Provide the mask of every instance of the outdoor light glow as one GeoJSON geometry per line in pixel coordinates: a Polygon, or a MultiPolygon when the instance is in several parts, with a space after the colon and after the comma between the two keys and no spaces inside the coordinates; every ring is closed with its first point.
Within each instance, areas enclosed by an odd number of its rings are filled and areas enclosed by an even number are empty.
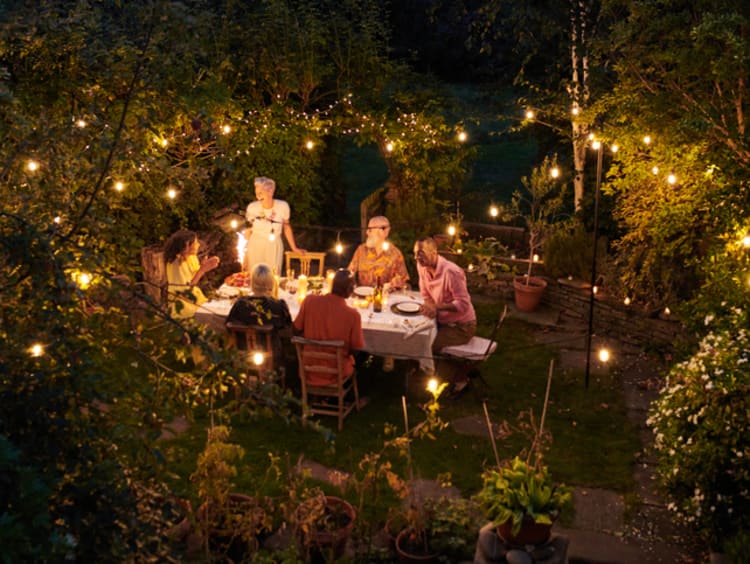
{"type": "Polygon", "coordinates": [[[269,235],[269,240],[270,242],[274,242],[276,237],[274,232],[271,232],[269,235]]]}
{"type": "Polygon", "coordinates": [[[676,176],[673,174],[669,174],[667,180],[669,184],[675,184],[677,181],[676,176]]]}
{"type": "Polygon", "coordinates": [[[392,152],[394,148],[393,143],[389,142],[388,142],[385,147],[387,152],[392,152]]]}
{"type": "Polygon", "coordinates": [[[308,140],[305,145],[308,150],[312,150],[314,147],[314,142],[310,140],[308,140]]]}
{"type": "Polygon", "coordinates": [[[175,199],[177,196],[177,190],[173,189],[175,188],[170,188],[167,192],[167,197],[171,199],[175,199]]]}
{"type": "Polygon", "coordinates": [[[448,234],[451,236],[455,236],[456,232],[456,229],[454,225],[449,225],[447,229],[448,234]]]}
{"type": "Polygon", "coordinates": [[[530,120],[534,119],[535,115],[533,111],[531,110],[527,110],[525,114],[526,119],[530,120]]]}
{"type": "Polygon", "coordinates": [[[384,252],[388,250],[390,245],[388,241],[384,241],[382,244],[382,249],[384,252]]]}
{"type": "Polygon", "coordinates": [[[750,235],[746,235],[742,240],[742,245],[746,248],[750,248],[750,235]]]}
{"type": "Polygon", "coordinates": [[[457,136],[460,143],[461,142],[465,142],[467,139],[467,135],[465,131],[460,131],[457,136]]]}
{"type": "Polygon", "coordinates": [[[540,258],[538,254],[534,254],[532,258],[532,262],[538,262],[540,258]]]}
{"type": "Polygon", "coordinates": [[[437,390],[438,386],[438,382],[436,378],[430,378],[428,381],[427,385],[427,389],[430,393],[434,394],[437,390]]]}
{"type": "Polygon", "coordinates": [[[612,154],[613,153],[617,153],[619,149],[619,147],[617,144],[613,144],[611,147],[612,154]]]}
{"type": "Polygon", "coordinates": [[[56,216],[53,220],[53,221],[55,224],[59,224],[61,222],[61,218],[60,216],[56,216]]]}
{"type": "Polygon", "coordinates": [[[230,222],[230,226],[233,230],[237,228],[238,226],[238,222],[236,219],[232,219],[230,222]]]}
{"type": "Polygon", "coordinates": [[[29,160],[27,163],[26,167],[30,172],[34,172],[38,170],[39,166],[38,162],[34,160],[29,160]]]}
{"type": "Polygon", "coordinates": [[[593,149],[598,150],[601,148],[601,142],[597,141],[593,141],[592,145],[593,149]]]}
{"type": "Polygon", "coordinates": [[[648,145],[649,144],[650,144],[652,140],[650,136],[648,135],[647,135],[643,137],[643,142],[648,145]]]}
{"type": "Polygon", "coordinates": [[[560,171],[558,167],[554,167],[550,170],[550,174],[552,178],[558,178],[560,174],[560,171]]]}
{"type": "Polygon", "coordinates": [[[336,253],[340,255],[343,253],[343,245],[339,242],[336,243],[335,249],[336,253]]]}
{"type": "Polygon", "coordinates": [[[44,348],[42,344],[36,343],[29,348],[29,354],[34,357],[41,357],[44,352],[44,348]]]}
{"type": "Polygon", "coordinates": [[[595,139],[595,134],[592,132],[593,133],[589,133],[588,138],[591,142],[592,141],[595,139]]]}
{"type": "Polygon", "coordinates": [[[652,169],[652,173],[655,175],[657,175],[659,173],[659,169],[658,166],[654,166],[652,169]]]}
{"type": "Polygon", "coordinates": [[[497,207],[493,205],[493,206],[490,207],[489,212],[491,216],[491,217],[495,218],[498,217],[499,211],[497,207]]]}
{"type": "Polygon", "coordinates": [[[610,353],[608,349],[604,348],[603,348],[599,350],[598,356],[600,361],[605,363],[609,361],[610,357],[610,353]]]}
{"type": "Polygon", "coordinates": [[[78,119],[76,123],[77,127],[81,128],[85,128],[87,125],[86,121],[82,119],[78,119]]]}
{"type": "Polygon", "coordinates": [[[571,110],[572,115],[577,116],[580,112],[579,108],[576,106],[574,106],[571,110]]]}
{"type": "Polygon", "coordinates": [[[671,313],[671,311],[669,307],[665,307],[664,310],[664,314],[665,316],[669,316],[671,313]]]}
{"type": "Polygon", "coordinates": [[[252,358],[253,362],[256,366],[260,366],[263,364],[264,360],[264,356],[262,352],[254,352],[252,358]]]}
{"type": "Polygon", "coordinates": [[[593,294],[597,294],[598,292],[598,288],[595,284],[595,286],[593,286],[592,290],[593,294]]]}
{"type": "Polygon", "coordinates": [[[237,232],[238,238],[236,247],[237,253],[237,261],[241,264],[243,263],[243,259],[245,254],[245,250],[247,242],[243,234],[239,232],[237,232]]]}
{"type": "Polygon", "coordinates": [[[228,134],[231,133],[231,126],[229,125],[224,125],[222,129],[222,130],[224,134],[228,134]]]}
{"type": "Polygon", "coordinates": [[[168,144],[168,140],[165,138],[161,140],[160,143],[162,147],[166,148],[168,144]]]}
{"type": "Polygon", "coordinates": [[[121,192],[123,191],[125,186],[124,186],[123,182],[119,181],[117,181],[116,183],[115,181],[114,187],[116,191],[121,192]]]}
{"type": "Polygon", "coordinates": [[[91,282],[91,275],[87,273],[80,273],[78,272],[73,274],[73,279],[79,287],[80,289],[85,290],[88,288],[91,282]]]}
{"type": "Polygon", "coordinates": [[[626,305],[630,305],[631,301],[630,297],[628,296],[627,295],[624,299],[624,304],[626,305]]]}

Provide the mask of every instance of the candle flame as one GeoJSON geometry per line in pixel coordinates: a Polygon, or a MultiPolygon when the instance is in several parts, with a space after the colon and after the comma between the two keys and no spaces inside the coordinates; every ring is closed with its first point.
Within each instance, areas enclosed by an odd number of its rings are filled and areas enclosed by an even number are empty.
{"type": "Polygon", "coordinates": [[[247,242],[244,236],[241,232],[237,232],[238,238],[236,247],[237,251],[237,261],[243,264],[243,259],[244,259],[247,242]]]}

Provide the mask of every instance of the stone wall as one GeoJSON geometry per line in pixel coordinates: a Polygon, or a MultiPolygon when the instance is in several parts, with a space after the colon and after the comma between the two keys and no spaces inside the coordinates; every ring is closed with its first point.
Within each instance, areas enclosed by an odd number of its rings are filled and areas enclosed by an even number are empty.
{"type": "MultiPolygon", "coordinates": [[[[647,311],[637,305],[631,304],[627,305],[620,299],[607,295],[605,290],[596,295],[594,304],[593,331],[597,336],[610,336],[624,343],[640,347],[656,347],[672,349],[678,343],[690,340],[678,319],[671,315],[667,316],[661,311],[647,311]]],[[[560,311],[562,316],[587,326],[589,316],[590,300],[589,285],[565,280],[558,281],[545,277],[548,283],[543,299],[543,304],[560,311]]],[[[467,276],[471,292],[501,298],[512,303],[514,294],[511,274],[502,274],[490,282],[484,277],[468,271],[467,276]]]]}

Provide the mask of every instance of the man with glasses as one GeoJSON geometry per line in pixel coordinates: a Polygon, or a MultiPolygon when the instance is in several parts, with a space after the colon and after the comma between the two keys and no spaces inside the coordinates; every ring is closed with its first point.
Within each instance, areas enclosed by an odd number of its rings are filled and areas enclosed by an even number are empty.
{"type": "Polygon", "coordinates": [[[419,276],[419,288],[424,300],[422,311],[423,315],[436,319],[438,330],[432,349],[436,359],[436,369],[438,374],[451,383],[450,395],[454,398],[460,397],[467,389],[470,381],[469,376],[461,371],[459,365],[449,359],[439,357],[443,347],[464,344],[471,340],[476,331],[476,316],[468,290],[465,274],[461,267],[439,255],[436,242],[431,236],[415,242],[414,252],[419,276]]]}
{"type": "Polygon", "coordinates": [[[402,253],[398,248],[387,240],[390,230],[389,220],[384,216],[375,216],[368,221],[366,241],[357,248],[347,269],[356,274],[358,285],[374,286],[379,278],[382,284],[389,284],[392,289],[404,288],[408,280],[408,273],[402,253]]]}

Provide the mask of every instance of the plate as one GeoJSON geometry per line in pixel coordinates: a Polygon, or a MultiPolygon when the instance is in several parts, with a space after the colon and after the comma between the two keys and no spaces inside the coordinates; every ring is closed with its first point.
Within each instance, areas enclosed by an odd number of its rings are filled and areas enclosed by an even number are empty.
{"type": "Polygon", "coordinates": [[[251,287],[251,273],[247,272],[237,272],[226,277],[224,283],[229,286],[238,287],[251,287]]]}
{"type": "Polygon", "coordinates": [[[240,293],[240,288],[231,286],[225,284],[220,287],[217,292],[217,295],[224,298],[230,298],[238,296],[240,293]]]}
{"type": "Polygon", "coordinates": [[[395,313],[403,315],[415,315],[420,314],[421,306],[418,302],[404,301],[392,305],[391,310],[395,313]]]}
{"type": "Polygon", "coordinates": [[[365,297],[372,296],[373,292],[374,292],[374,288],[370,286],[359,286],[354,289],[354,294],[360,297],[365,297]]]}

